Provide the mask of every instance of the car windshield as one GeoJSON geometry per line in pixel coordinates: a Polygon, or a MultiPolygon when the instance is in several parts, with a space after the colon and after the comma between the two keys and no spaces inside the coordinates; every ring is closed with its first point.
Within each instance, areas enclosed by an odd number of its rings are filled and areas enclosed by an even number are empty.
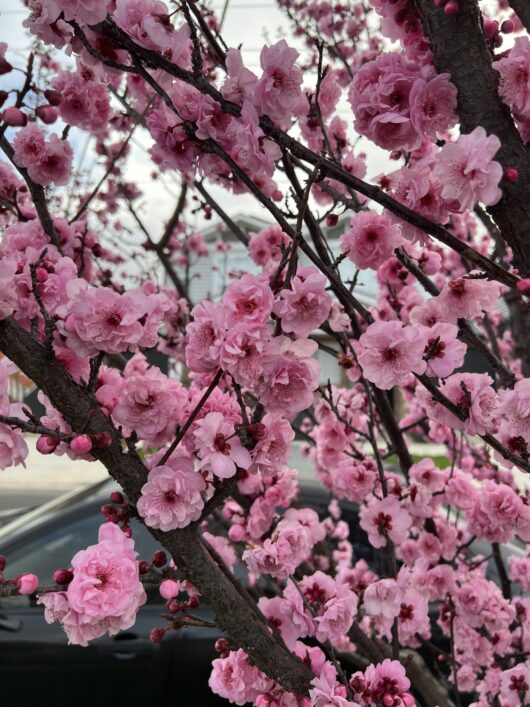
{"type": "MultiPolygon", "coordinates": [[[[25,572],[32,572],[38,575],[41,584],[50,584],[53,580],[53,573],[56,569],[69,566],[74,555],[80,550],[97,543],[98,531],[103,519],[97,507],[84,508],[84,514],[61,523],[50,524],[35,530],[35,533],[7,551],[9,575],[16,576],[25,572]]],[[[158,546],[145,527],[133,519],[131,523],[135,545],[140,559],[149,559],[158,546]]]]}

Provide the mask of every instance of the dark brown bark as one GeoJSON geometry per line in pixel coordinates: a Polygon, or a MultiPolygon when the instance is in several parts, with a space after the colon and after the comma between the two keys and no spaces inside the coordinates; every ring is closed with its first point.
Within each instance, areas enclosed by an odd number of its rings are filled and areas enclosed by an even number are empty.
{"type": "Polygon", "coordinates": [[[499,75],[492,67],[493,56],[482,30],[481,14],[476,0],[460,0],[458,15],[448,16],[430,0],[416,0],[416,5],[420,13],[426,34],[430,42],[436,68],[439,73],[448,73],[458,92],[458,111],[462,133],[469,133],[480,125],[490,134],[496,134],[502,143],[496,158],[505,167],[515,167],[520,174],[515,183],[502,182],[503,195],[499,203],[487,209],[500,230],[503,238],[513,250],[515,264],[523,275],[530,275],[530,167],[527,152],[507,106],[501,100],[498,93],[499,75]]]}
{"type": "MultiPolygon", "coordinates": [[[[309,668],[286,648],[281,639],[270,631],[255,604],[242,587],[214,561],[203,544],[195,526],[166,533],[148,529],[171,554],[177,566],[199,590],[207,604],[214,610],[219,627],[239,646],[245,649],[254,663],[288,690],[300,694],[307,694],[312,676],[309,668]]],[[[18,366],[48,397],[76,433],[94,434],[98,432],[108,432],[113,442],[108,449],[96,449],[92,452],[105,466],[111,475],[122,487],[132,502],[136,504],[147,475],[147,470],[134,449],[129,447],[109,419],[101,411],[94,397],[75,382],[49,351],[35,340],[29,333],[10,320],[0,321],[0,350],[18,366]]]]}

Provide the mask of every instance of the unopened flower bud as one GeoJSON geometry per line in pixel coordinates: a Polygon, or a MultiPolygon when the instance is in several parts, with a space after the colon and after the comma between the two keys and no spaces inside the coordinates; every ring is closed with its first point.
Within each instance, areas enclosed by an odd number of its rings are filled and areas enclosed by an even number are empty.
{"type": "Polygon", "coordinates": [[[152,629],[150,633],[150,640],[154,643],[159,643],[165,635],[166,629],[159,627],[152,629]]]}
{"type": "Polygon", "coordinates": [[[458,14],[460,9],[458,4],[452,0],[448,0],[450,1],[446,3],[444,7],[444,13],[448,16],[454,16],[458,14]]]}
{"type": "Polygon", "coordinates": [[[52,124],[56,121],[58,117],[58,110],[50,105],[43,105],[36,108],[35,111],[36,116],[45,124],[52,124]]]}
{"type": "Polygon", "coordinates": [[[60,585],[64,585],[68,584],[72,581],[74,576],[72,571],[70,569],[62,568],[55,571],[53,575],[53,580],[56,584],[60,585]]]}
{"type": "Polygon", "coordinates": [[[3,111],[2,115],[2,119],[8,126],[13,127],[24,127],[27,123],[27,116],[19,109],[15,107],[9,107],[3,111]]]}
{"type": "Polygon", "coordinates": [[[171,579],[166,579],[161,582],[159,589],[160,594],[164,599],[168,600],[172,599],[178,595],[179,591],[179,583],[171,579]]]}
{"type": "Polygon", "coordinates": [[[71,440],[70,445],[70,449],[76,454],[82,455],[88,453],[92,448],[92,441],[88,435],[78,435],[71,440]]]}
{"type": "Polygon", "coordinates": [[[19,594],[24,595],[30,595],[34,593],[38,587],[38,578],[36,575],[28,573],[29,574],[24,574],[17,578],[16,583],[17,590],[19,594]]]}
{"type": "Polygon", "coordinates": [[[530,278],[525,278],[518,281],[517,286],[517,290],[522,294],[526,296],[530,296],[530,278]]]}
{"type": "Polygon", "coordinates": [[[167,557],[165,552],[161,550],[154,552],[152,559],[152,563],[155,567],[160,568],[166,565],[167,561],[167,557]]]}
{"type": "Polygon", "coordinates": [[[518,178],[519,174],[518,169],[513,167],[509,167],[504,170],[504,178],[508,181],[512,183],[516,182],[518,178]]]}
{"type": "Polygon", "coordinates": [[[40,436],[36,443],[36,449],[42,454],[50,454],[54,452],[60,442],[59,438],[45,435],[45,436],[40,436]]]}
{"type": "Polygon", "coordinates": [[[112,502],[112,503],[119,504],[123,504],[124,502],[124,497],[122,493],[117,491],[111,493],[110,498],[112,502]]]}
{"type": "Polygon", "coordinates": [[[149,570],[149,563],[144,560],[139,562],[139,574],[142,575],[146,574],[149,570]]]}

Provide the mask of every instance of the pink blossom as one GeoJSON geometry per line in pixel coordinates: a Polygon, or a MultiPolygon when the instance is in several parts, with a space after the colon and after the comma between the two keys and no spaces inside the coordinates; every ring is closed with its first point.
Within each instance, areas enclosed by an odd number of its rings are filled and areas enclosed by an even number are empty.
{"type": "Polygon", "coordinates": [[[253,702],[259,694],[268,692],[272,687],[272,681],[257,668],[249,663],[247,654],[240,648],[239,650],[230,652],[227,657],[215,659],[212,663],[212,672],[208,683],[213,693],[218,695],[238,705],[242,705],[248,702],[253,702]]]}
{"type": "Polygon", "coordinates": [[[339,499],[346,499],[355,502],[359,502],[364,501],[369,494],[373,491],[376,478],[376,469],[373,461],[367,458],[361,462],[351,459],[341,461],[331,472],[330,477],[334,493],[336,494],[339,499]]]}
{"type": "Polygon", "coordinates": [[[225,61],[226,61],[227,77],[221,89],[224,98],[241,106],[245,100],[252,100],[258,79],[255,74],[244,66],[240,50],[232,48],[227,51],[225,61]]]}
{"type": "Polygon", "coordinates": [[[53,183],[57,185],[64,185],[69,181],[73,151],[67,142],[52,134],[49,141],[46,141],[43,132],[34,125],[30,125],[19,130],[13,141],[14,153],[14,160],[20,166],[26,168],[30,178],[38,184],[47,186],[53,183]]]}
{"type": "Polygon", "coordinates": [[[491,311],[495,306],[500,296],[501,288],[497,282],[468,276],[449,281],[443,288],[440,294],[436,299],[447,322],[456,322],[458,318],[469,318],[482,317],[485,311],[491,311]]]}
{"type": "Polygon", "coordinates": [[[386,546],[388,537],[395,545],[400,545],[406,538],[413,519],[396,498],[388,497],[381,500],[374,499],[370,501],[368,505],[361,508],[360,517],[360,525],[368,534],[369,542],[373,547],[378,548],[386,546]]]}
{"type": "MultiPolygon", "coordinates": [[[[224,335],[226,323],[226,311],[222,304],[214,304],[206,300],[192,308],[191,314],[193,321],[187,326],[188,344],[186,348],[186,362],[191,370],[201,373],[214,372],[219,368],[220,362],[219,358],[221,345],[224,335]]],[[[227,366],[237,365],[232,358],[232,350],[234,337],[237,343],[237,335],[233,333],[229,340],[225,353],[225,362],[227,366]]]]}
{"type": "Polygon", "coordinates": [[[523,662],[510,669],[503,671],[501,675],[500,694],[506,707],[517,707],[527,703],[530,695],[530,659],[523,662]]]}
{"type": "Polygon", "coordinates": [[[108,125],[112,115],[108,90],[103,84],[88,76],[83,75],[81,71],[71,72],[62,71],[52,80],[52,87],[60,94],[60,101],[58,108],[60,116],[67,124],[81,128],[95,134],[99,134],[108,129],[108,125]]]}
{"type": "Polygon", "coordinates": [[[183,409],[187,402],[187,393],[180,382],[175,379],[169,379],[161,373],[158,368],[153,367],[144,374],[134,374],[126,377],[120,389],[116,404],[112,408],[112,414],[113,420],[124,427],[129,433],[134,431],[140,439],[149,441],[153,446],[160,446],[170,441],[174,434],[177,423],[183,420],[183,409]]]}
{"type": "Polygon", "coordinates": [[[501,145],[499,138],[495,135],[487,136],[486,132],[483,127],[478,127],[468,134],[462,134],[456,142],[446,144],[438,154],[434,174],[439,177],[443,184],[442,195],[451,210],[460,213],[468,209],[472,209],[477,202],[481,202],[487,206],[496,204],[502,196],[502,191],[497,187],[503,175],[502,166],[493,159],[501,145]]]}
{"type": "Polygon", "coordinates": [[[530,443],[530,378],[525,378],[516,382],[513,390],[507,389],[499,391],[499,404],[496,411],[500,418],[500,432],[511,437],[521,437],[528,443],[530,443]]]}
{"type": "Polygon", "coordinates": [[[265,473],[275,471],[281,464],[285,463],[290,455],[291,445],[295,437],[295,433],[289,422],[278,413],[267,413],[262,419],[261,423],[263,427],[256,445],[253,450],[253,462],[257,469],[265,473]]]}
{"type": "Polygon", "coordinates": [[[420,68],[397,52],[380,54],[375,60],[366,62],[356,73],[349,90],[349,98],[355,117],[355,129],[383,148],[412,150],[420,147],[424,134],[434,136],[444,132],[455,123],[456,89],[450,83],[448,74],[436,75],[431,67],[420,68]]]}
{"type": "Polygon", "coordinates": [[[137,504],[138,513],[142,516],[148,526],[166,531],[185,527],[200,517],[204,504],[201,494],[207,487],[202,476],[194,470],[193,461],[186,456],[180,455],[171,459],[171,466],[165,465],[156,467],[151,470],[147,481],[142,488],[140,498],[137,504]]]}
{"type": "Polygon", "coordinates": [[[511,109],[519,120],[527,118],[530,113],[530,73],[529,69],[530,59],[530,42],[527,36],[522,36],[516,38],[513,46],[507,55],[491,64],[500,74],[499,93],[505,102],[511,109]]]}
{"type": "Polygon", "coordinates": [[[277,412],[289,419],[312,404],[314,399],[314,392],[318,385],[319,363],[312,357],[319,345],[315,342],[305,339],[292,341],[283,335],[272,339],[265,348],[263,359],[263,373],[258,385],[258,390],[264,405],[269,412],[277,412]]]}
{"type": "Polygon", "coordinates": [[[0,422],[0,469],[4,469],[10,466],[25,465],[24,463],[29,453],[27,445],[21,431],[4,424],[0,422]]]}
{"type": "Polygon", "coordinates": [[[298,268],[297,274],[292,278],[289,289],[282,289],[279,296],[274,305],[274,313],[280,317],[283,331],[293,334],[297,337],[305,337],[324,322],[328,318],[332,302],[331,297],[326,291],[326,278],[313,267],[298,268]]]}
{"type": "Polygon", "coordinates": [[[384,215],[380,215],[370,211],[360,212],[353,217],[349,229],[340,237],[341,250],[359,269],[369,268],[376,269],[389,257],[393,254],[395,248],[399,247],[403,242],[399,228],[384,215]]]}
{"type": "Polygon", "coordinates": [[[443,404],[436,401],[426,389],[419,388],[417,396],[419,403],[422,405],[429,417],[454,429],[464,430],[470,434],[483,434],[494,429],[494,416],[497,398],[495,392],[491,386],[492,380],[487,374],[469,373],[453,375],[440,383],[440,392],[459,408],[466,417],[462,420],[446,408],[443,404]]]}
{"type": "Polygon", "coordinates": [[[62,48],[65,44],[73,35],[73,29],[65,22],[59,18],[62,11],[55,0],[29,0],[28,5],[31,12],[30,16],[23,21],[22,25],[30,31],[35,36],[47,43],[53,44],[58,48],[62,48]]]}
{"type": "Polygon", "coordinates": [[[319,676],[314,678],[311,682],[312,688],[309,692],[311,703],[311,707],[361,707],[357,703],[349,701],[346,696],[346,689],[344,685],[340,685],[337,679],[337,673],[335,668],[330,662],[326,662],[319,676]]]}
{"type": "Polygon", "coordinates": [[[226,313],[228,327],[238,324],[243,324],[249,328],[258,328],[264,325],[270,317],[273,305],[273,296],[268,283],[267,278],[246,274],[229,285],[223,298],[223,303],[226,313]]]}
{"type": "Polygon", "coordinates": [[[514,536],[518,519],[523,509],[523,501],[508,485],[486,480],[475,495],[475,501],[471,512],[469,526],[471,532],[491,542],[506,542],[514,536]]]}
{"type": "Polygon", "coordinates": [[[418,78],[412,87],[409,98],[411,123],[420,135],[426,135],[435,141],[438,135],[443,135],[451,126],[455,125],[458,119],[456,114],[457,96],[456,88],[450,81],[450,75],[445,73],[436,75],[429,79],[418,78]]]}
{"type": "Polygon", "coordinates": [[[389,389],[396,385],[403,383],[405,377],[410,373],[423,373],[426,368],[426,363],[422,357],[425,346],[425,335],[415,328],[404,326],[399,322],[395,321],[386,322],[378,321],[370,325],[355,345],[358,360],[363,372],[364,377],[382,389],[389,389]]]}
{"type": "Polygon", "coordinates": [[[201,469],[211,469],[214,475],[220,478],[228,478],[236,474],[237,468],[248,469],[251,464],[251,458],[249,452],[243,447],[232,423],[224,419],[222,414],[217,412],[211,412],[198,422],[194,433],[197,447],[201,461],[201,469]]]}
{"type": "Polygon", "coordinates": [[[111,0],[55,0],[55,3],[60,7],[64,14],[65,20],[75,20],[89,25],[93,25],[103,21],[106,17],[108,8],[111,4],[111,0]]]}
{"type": "Polygon", "coordinates": [[[121,629],[129,628],[134,623],[138,609],[146,600],[146,595],[138,576],[138,564],[133,540],[129,538],[114,523],[106,523],[99,528],[98,543],[78,552],[72,559],[73,580],[69,583],[66,595],[70,608],[79,615],[81,623],[98,624],[106,619],[110,621],[109,631],[111,635],[121,629]]]}
{"type": "Polygon", "coordinates": [[[431,328],[424,331],[427,338],[425,349],[425,357],[427,361],[426,375],[442,378],[446,378],[457,368],[463,364],[467,348],[465,344],[457,339],[458,333],[458,329],[455,325],[443,323],[437,323],[431,328]]]}
{"type": "Polygon", "coordinates": [[[288,235],[282,231],[278,225],[273,224],[257,232],[251,234],[249,245],[249,255],[256,264],[265,268],[272,267],[280,261],[282,256],[282,251],[281,246],[285,247],[290,243],[290,239],[288,235]]]}
{"type": "Polygon", "coordinates": [[[158,0],[116,0],[116,8],[113,14],[113,18],[117,25],[129,35],[137,43],[146,48],[161,51],[169,49],[174,39],[174,29],[170,20],[167,6],[158,0]]]}
{"type": "Polygon", "coordinates": [[[409,480],[425,487],[431,492],[435,493],[443,491],[446,488],[448,473],[447,469],[440,469],[435,463],[433,459],[429,457],[425,457],[418,462],[412,465],[409,470],[409,480]]]}
{"type": "Polygon", "coordinates": [[[301,95],[302,72],[299,67],[295,66],[295,62],[299,55],[297,51],[289,46],[285,40],[281,40],[270,47],[266,46],[261,50],[260,61],[263,72],[254,89],[254,99],[260,112],[267,115],[273,120],[282,122],[291,117],[294,109],[301,95]]]}
{"type": "Polygon", "coordinates": [[[271,538],[265,539],[261,546],[254,546],[244,551],[243,558],[252,573],[257,576],[267,574],[282,579],[292,574],[301,563],[307,559],[313,544],[308,530],[300,523],[296,521],[282,520],[278,524],[271,538]]]}
{"type": "MultiPolygon", "coordinates": [[[[266,343],[272,332],[272,327],[266,324],[258,330],[242,322],[226,329],[223,333],[219,332],[219,338],[215,340],[210,349],[210,353],[217,352],[217,343],[219,343],[219,364],[222,369],[230,373],[240,385],[251,387],[254,382],[259,378],[263,370],[262,356],[266,343]]],[[[196,361],[190,350],[189,361],[196,361]]],[[[198,326],[194,331],[199,331],[198,326]]],[[[193,325],[189,325],[191,331],[193,325]]],[[[192,343],[190,339],[190,348],[192,343]]]]}
{"type": "Polygon", "coordinates": [[[158,328],[170,303],[165,296],[155,294],[147,296],[140,290],[133,290],[120,294],[107,287],[89,288],[86,280],[74,280],[67,284],[67,290],[70,300],[64,323],[68,344],[77,354],[92,356],[103,350],[108,353],[121,353],[127,350],[136,350],[139,346],[150,348],[156,344],[158,328]]]}
{"type": "MultiPolygon", "coordinates": [[[[416,704],[414,699],[408,692],[411,686],[410,682],[406,675],[404,666],[398,660],[385,659],[381,663],[369,665],[364,674],[364,688],[374,704],[391,705],[398,707],[411,707],[416,704]]],[[[355,674],[352,678],[352,683],[355,692],[355,674]]]]}
{"type": "Polygon", "coordinates": [[[17,303],[17,299],[14,290],[14,281],[17,265],[15,259],[3,256],[0,262],[0,319],[6,318],[12,314],[17,303]]]}
{"type": "Polygon", "coordinates": [[[333,642],[346,635],[351,627],[356,614],[358,601],[356,595],[344,584],[337,583],[335,589],[334,596],[327,600],[320,609],[316,618],[317,629],[316,630],[316,639],[322,642],[329,640],[333,642]]]}
{"type": "Polygon", "coordinates": [[[382,618],[391,621],[399,615],[402,597],[402,593],[400,588],[394,579],[383,579],[372,583],[365,589],[363,597],[363,606],[368,615],[374,618],[382,618]]]}
{"type": "Polygon", "coordinates": [[[234,139],[236,132],[236,121],[232,116],[223,110],[221,104],[210,97],[210,96],[206,95],[200,98],[198,106],[197,125],[196,134],[198,138],[206,140],[211,139],[215,140],[223,145],[230,146],[234,139]]]}

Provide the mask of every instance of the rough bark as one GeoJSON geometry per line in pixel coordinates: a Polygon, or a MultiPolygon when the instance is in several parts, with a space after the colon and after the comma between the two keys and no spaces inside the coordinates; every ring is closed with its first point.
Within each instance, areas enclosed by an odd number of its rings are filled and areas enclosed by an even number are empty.
{"type": "MultiPolygon", "coordinates": [[[[237,645],[245,649],[254,663],[288,690],[300,694],[307,694],[312,676],[308,667],[288,650],[281,640],[269,630],[254,602],[237,582],[232,580],[212,558],[202,543],[195,527],[165,533],[148,529],[171,554],[176,564],[199,590],[207,603],[215,612],[217,623],[237,645]]],[[[0,350],[18,366],[48,397],[76,433],[94,434],[98,432],[108,432],[113,442],[107,449],[96,449],[92,452],[105,466],[110,474],[122,487],[133,503],[137,501],[148,472],[134,449],[129,447],[109,419],[101,411],[94,397],[74,381],[49,351],[40,344],[26,331],[10,320],[2,320],[0,324],[0,350]]]]}
{"type": "Polygon", "coordinates": [[[478,126],[482,126],[488,134],[496,134],[502,143],[496,158],[504,167],[515,167],[520,174],[515,183],[502,182],[503,195],[499,203],[488,208],[504,239],[513,248],[515,264],[523,275],[530,275],[530,168],[528,151],[522,141],[508,108],[501,100],[498,93],[499,75],[492,67],[493,56],[482,30],[481,13],[475,0],[460,0],[458,15],[448,16],[430,0],[415,0],[421,16],[425,32],[430,42],[436,68],[439,73],[448,73],[458,92],[458,112],[462,132],[469,133],[478,126]]]}
{"type": "MultiPolygon", "coordinates": [[[[497,134],[502,144],[496,158],[505,167],[516,167],[519,173],[516,183],[502,182],[503,196],[496,206],[488,207],[488,211],[496,224],[504,241],[513,249],[514,263],[522,276],[530,275],[530,167],[529,152],[523,143],[508,108],[501,100],[498,93],[499,75],[492,67],[493,56],[482,30],[482,19],[476,0],[463,0],[459,2],[460,11],[455,17],[448,16],[430,0],[415,0],[423,22],[425,32],[429,39],[437,72],[448,72],[458,92],[458,113],[463,133],[468,133],[478,126],[483,126],[488,134],[497,134]]],[[[510,311],[516,345],[521,356],[523,375],[530,376],[530,348],[526,344],[530,330],[530,312],[515,302],[510,311]]],[[[523,12],[520,16],[525,26],[530,27],[530,5],[527,0],[511,0],[514,10],[523,12]]]]}

